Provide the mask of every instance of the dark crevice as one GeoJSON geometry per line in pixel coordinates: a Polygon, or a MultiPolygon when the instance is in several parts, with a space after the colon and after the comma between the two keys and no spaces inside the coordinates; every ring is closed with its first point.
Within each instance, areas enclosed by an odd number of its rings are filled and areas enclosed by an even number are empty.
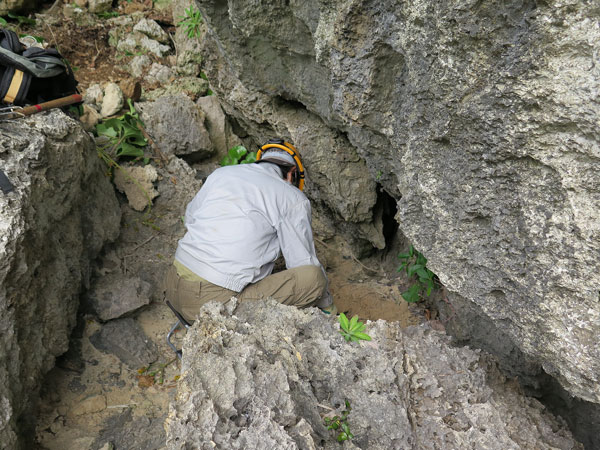
{"type": "Polygon", "coordinates": [[[391,247],[398,230],[398,224],[395,218],[397,211],[397,207],[396,200],[386,191],[383,188],[380,184],[377,184],[377,200],[375,210],[381,209],[383,229],[383,234],[385,242],[385,249],[389,249],[391,247]]]}

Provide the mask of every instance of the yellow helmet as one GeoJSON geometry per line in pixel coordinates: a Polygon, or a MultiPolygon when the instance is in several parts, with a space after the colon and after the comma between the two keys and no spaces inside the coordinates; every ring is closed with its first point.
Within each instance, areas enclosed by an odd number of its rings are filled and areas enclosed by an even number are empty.
{"type": "Polygon", "coordinates": [[[292,183],[303,192],[305,174],[299,153],[293,145],[280,139],[271,139],[259,149],[256,156],[256,162],[271,162],[286,166],[295,167],[297,169],[292,178],[292,183]]]}

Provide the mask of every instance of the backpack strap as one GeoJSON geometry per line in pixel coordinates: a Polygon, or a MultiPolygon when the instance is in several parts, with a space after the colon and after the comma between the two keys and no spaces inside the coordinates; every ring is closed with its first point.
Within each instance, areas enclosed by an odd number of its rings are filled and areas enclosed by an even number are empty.
{"type": "MultiPolygon", "coordinates": [[[[16,67],[14,62],[7,56],[8,59],[0,58],[0,64],[4,65],[5,69],[0,80],[0,100],[4,103],[19,103],[23,101],[28,91],[31,80],[31,75],[16,67]]],[[[10,30],[2,29],[0,35],[0,51],[2,55],[17,55],[24,49],[19,40],[17,34],[10,30]]]]}

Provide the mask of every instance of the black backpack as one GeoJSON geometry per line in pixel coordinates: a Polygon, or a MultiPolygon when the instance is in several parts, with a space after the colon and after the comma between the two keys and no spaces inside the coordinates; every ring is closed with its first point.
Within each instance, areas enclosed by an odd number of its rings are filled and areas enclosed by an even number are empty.
{"type": "Polygon", "coordinates": [[[36,104],[78,93],[76,80],[70,67],[57,50],[52,48],[44,49],[36,47],[26,48],[19,40],[18,36],[12,31],[0,28],[0,103],[22,105],[29,103],[36,104]]]}

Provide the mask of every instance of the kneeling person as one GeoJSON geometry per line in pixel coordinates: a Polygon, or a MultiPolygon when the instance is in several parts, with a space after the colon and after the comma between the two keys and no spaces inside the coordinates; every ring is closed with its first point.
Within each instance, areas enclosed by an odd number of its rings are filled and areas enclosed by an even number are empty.
{"type": "Polygon", "coordinates": [[[309,201],[302,191],[304,184],[304,170],[296,149],[290,144],[281,140],[271,140],[259,150],[256,163],[222,167],[213,172],[187,207],[185,215],[186,234],[178,243],[173,266],[168,271],[166,280],[167,298],[175,309],[188,321],[193,321],[202,305],[211,300],[225,302],[235,295],[240,301],[253,300],[271,297],[282,303],[302,307],[314,305],[328,311],[334,310],[325,272],[316,256],[311,226],[311,209],[309,201]],[[287,270],[272,274],[274,263],[281,253],[284,257],[287,270]]]}

